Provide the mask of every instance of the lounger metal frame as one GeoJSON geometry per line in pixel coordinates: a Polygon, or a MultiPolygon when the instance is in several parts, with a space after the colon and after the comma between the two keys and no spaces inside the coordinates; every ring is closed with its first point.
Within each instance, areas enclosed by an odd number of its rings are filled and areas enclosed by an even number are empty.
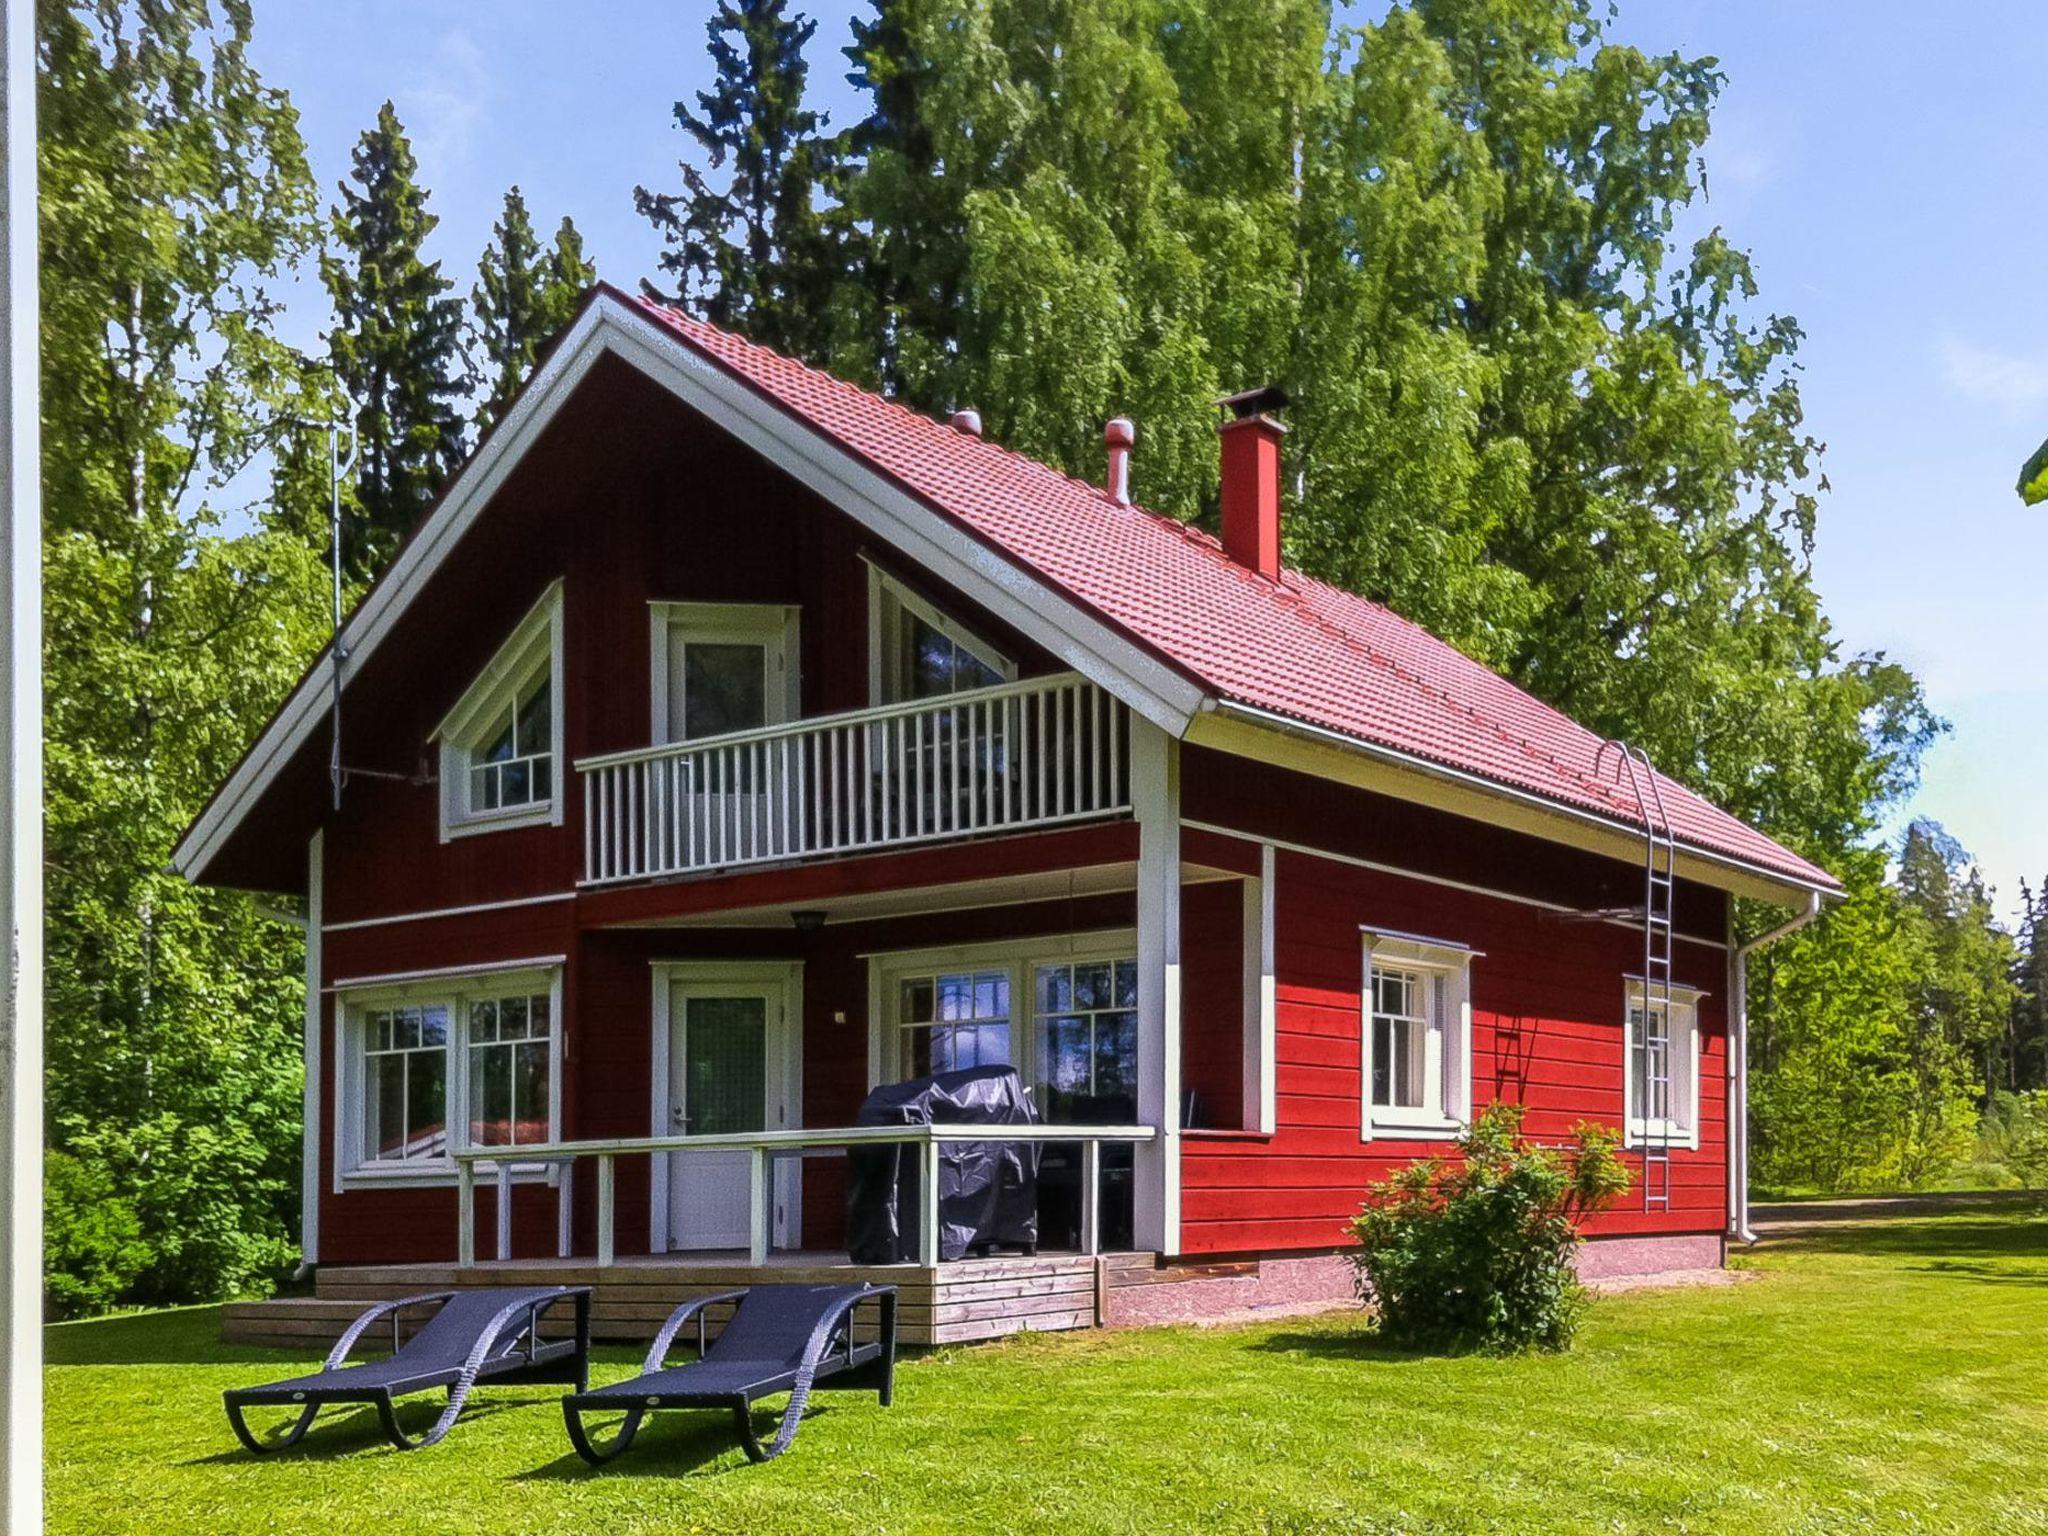
{"type": "MultiPolygon", "coordinates": [[[[749,1385],[702,1390],[679,1389],[672,1383],[637,1393],[633,1389],[656,1373],[666,1372],[666,1358],[683,1326],[695,1319],[698,1362],[716,1361],[717,1341],[707,1343],[706,1308],[725,1303],[744,1305],[752,1290],[771,1295],[800,1288],[769,1285],[714,1294],[683,1303],[668,1317],[649,1348],[640,1376],[593,1393],[582,1390],[561,1400],[567,1432],[578,1454],[595,1467],[614,1459],[631,1445],[648,1413],[665,1409],[727,1407],[746,1456],[755,1463],[770,1461],[790,1448],[813,1390],[875,1390],[883,1408],[893,1403],[897,1287],[869,1286],[833,1299],[815,1320],[792,1372],[786,1360],[761,1360],[762,1374],[749,1385]],[[775,1437],[764,1447],[754,1430],[751,1407],[755,1401],[786,1391],[790,1394],[775,1437]],[[854,1308],[871,1301],[879,1305],[878,1338],[870,1343],[855,1343],[854,1308]],[[624,1419],[610,1440],[600,1442],[585,1430],[583,1414],[624,1411],[624,1419]]],[[[693,1367],[687,1364],[672,1374],[686,1378],[693,1367]]],[[[747,1361],[721,1362],[743,1368],[747,1361]]]]}
{"type": "Polygon", "coordinates": [[[392,1334],[392,1360],[401,1358],[408,1343],[401,1338],[400,1315],[405,1309],[450,1301],[462,1292],[450,1290],[416,1294],[371,1306],[342,1333],[317,1376],[260,1387],[227,1390],[224,1394],[225,1409],[235,1435],[251,1453],[262,1455],[296,1446],[324,1406],[366,1403],[376,1410],[384,1436],[400,1451],[436,1445],[455,1425],[474,1386],[481,1380],[497,1384],[568,1384],[579,1392],[587,1389],[591,1294],[590,1287],[554,1287],[542,1294],[523,1292],[487,1320],[459,1367],[424,1366],[417,1379],[400,1384],[348,1385],[344,1361],[373,1324],[389,1316],[392,1334]],[[422,1435],[410,1438],[397,1424],[396,1399],[445,1387],[448,1401],[433,1425],[422,1435]],[[253,1406],[299,1406],[303,1410],[283,1437],[266,1443],[247,1427],[243,1409],[253,1406]],[[572,1340],[542,1341],[537,1330],[541,1315],[566,1298],[575,1301],[574,1334],[572,1340]],[[500,1353],[509,1329],[517,1325],[513,1349],[500,1353]],[[335,1385],[310,1384],[329,1372],[338,1376],[335,1385]]]}

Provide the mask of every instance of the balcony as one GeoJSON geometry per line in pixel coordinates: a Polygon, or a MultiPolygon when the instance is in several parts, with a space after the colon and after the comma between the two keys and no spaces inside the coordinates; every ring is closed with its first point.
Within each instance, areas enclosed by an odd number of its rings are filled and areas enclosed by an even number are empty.
{"type": "Polygon", "coordinates": [[[575,764],[584,789],[585,885],[600,885],[871,851],[1105,818],[1129,810],[1127,714],[1123,706],[1090,681],[1070,673],[932,699],[826,716],[722,736],[588,758],[575,764]]]}

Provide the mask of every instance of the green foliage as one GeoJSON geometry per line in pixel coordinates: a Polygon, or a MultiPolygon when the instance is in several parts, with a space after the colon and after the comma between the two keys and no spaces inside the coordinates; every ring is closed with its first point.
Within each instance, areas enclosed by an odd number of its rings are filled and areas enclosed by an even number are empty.
{"type": "Polygon", "coordinates": [[[831,297],[834,238],[819,215],[817,195],[836,172],[819,116],[802,105],[809,70],[803,54],[817,24],[788,10],[787,0],[721,0],[705,25],[716,76],[712,89],[697,94],[697,111],[677,101],[674,118],[724,180],[721,187],[693,161],[681,162],[682,193],[635,190],[635,207],[655,226],[668,247],[659,262],[674,286],[672,294],[696,305],[710,319],[794,355],[817,358],[833,328],[831,297]]]}
{"type": "Polygon", "coordinates": [[[503,214],[494,228],[495,243],[487,247],[479,263],[479,281],[472,294],[472,325],[475,349],[471,382],[479,395],[476,418],[479,428],[488,428],[530,374],[538,350],[569,321],[579,297],[596,280],[595,266],[584,257],[581,236],[567,216],[561,221],[552,248],[544,249],[538,244],[523,194],[516,185],[505,194],[503,214]]]}
{"type": "Polygon", "coordinates": [[[426,210],[427,192],[416,182],[417,160],[389,100],[353,152],[351,178],[340,185],[341,204],[330,213],[330,250],[321,257],[321,271],[333,304],[336,322],[328,337],[333,371],[355,407],[361,450],[355,474],[356,513],[345,520],[344,561],[356,580],[374,577],[464,456],[464,430],[457,406],[466,382],[460,356],[461,306],[438,263],[423,262],[420,249],[439,220],[426,210]]]}
{"type": "Polygon", "coordinates": [[[2026,505],[2032,506],[2048,500],[2048,441],[2044,441],[2022,466],[2019,476],[2017,490],[2026,505]]]}
{"type": "Polygon", "coordinates": [[[1358,27],[1338,26],[1323,0],[1120,0],[1082,8],[1046,0],[877,0],[848,51],[868,115],[836,138],[801,107],[808,25],[767,4],[721,11],[721,85],[683,119],[714,157],[733,157],[735,191],[715,196],[693,181],[682,266],[700,308],[933,411],[976,405],[994,438],[1094,479],[1107,416],[1138,420],[1133,490],[1148,506],[1200,521],[1215,516],[1214,396],[1255,382],[1282,381],[1294,396],[1287,553],[1305,569],[1387,602],[1602,732],[1629,736],[1678,777],[1808,854],[1834,860],[1867,841],[1937,729],[1911,674],[1880,656],[1842,657],[1810,582],[1821,478],[1798,390],[1796,321],[1761,309],[1750,259],[1719,230],[1680,250],[1670,232],[1701,189],[1701,158],[1723,78],[1713,59],[1645,55],[1606,39],[1604,8],[1586,0],[1417,0],[1358,27]],[[810,156],[839,170],[807,183],[802,226],[832,235],[816,247],[776,235],[765,187],[810,156]],[[830,298],[832,335],[779,329],[763,281],[830,298]]]}
{"type": "Polygon", "coordinates": [[[1983,1162],[1999,1164],[2020,1186],[2032,1190],[2048,1190],[2048,1090],[1992,1095],[1980,1119],[1977,1140],[1978,1156],[1983,1162]]]}
{"type": "Polygon", "coordinates": [[[96,1313],[124,1298],[153,1257],[131,1200],[119,1189],[105,1163],[84,1160],[65,1151],[51,1150],[45,1157],[43,1222],[47,1304],[54,1316],[65,1317],[96,1313]]]}
{"type": "Polygon", "coordinates": [[[1481,1111],[1459,1142],[1456,1160],[1434,1157],[1416,1162],[1369,1190],[1366,1206],[1351,1222],[1361,1294],[1374,1305],[1374,1327],[1381,1338],[1404,1348],[1507,1351],[1568,1348],[1582,1315],[1584,1295],[1572,1263],[1580,1241],[1577,1222],[1628,1189],[1629,1175],[1618,1154],[1618,1131],[1581,1122],[1562,1154],[1522,1139],[1522,1106],[1497,1102],[1481,1111]]]}
{"type": "Polygon", "coordinates": [[[1970,1149],[1986,1065],[2007,1030],[2012,1010],[2012,941],[1994,925],[1988,894],[1963,850],[1931,823],[1921,822],[1906,833],[1896,878],[1887,882],[1877,855],[1864,856],[1848,870],[1849,897],[1813,926],[1752,960],[1752,1085],[1756,1175],[1764,1184],[1833,1190],[1920,1187],[1936,1184],[1970,1149]]]}
{"type": "Polygon", "coordinates": [[[2009,1090],[2048,1088],[2048,887],[2034,888],[2021,881],[2021,918],[2015,938],[2013,1007],[2010,1026],[1998,1068],[1991,1073],[1992,1084],[2009,1090]]]}
{"type": "Polygon", "coordinates": [[[297,933],[259,915],[244,895],[195,888],[166,870],[176,838],[261,724],[324,633],[325,588],[317,551],[295,532],[313,518],[292,508],[231,538],[209,497],[274,440],[275,422],[319,397],[294,355],[275,340],[272,283],[312,247],[316,206],[292,109],[248,65],[249,9],[178,0],[138,8],[80,1],[39,7],[46,706],[47,1105],[54,1165],[51,1297],[73,1311],[122,1298],[211,1297],[258,1283],[277,1262],[293,1212],[300,1096],[298,1054],[302,962],[297,933]]]}

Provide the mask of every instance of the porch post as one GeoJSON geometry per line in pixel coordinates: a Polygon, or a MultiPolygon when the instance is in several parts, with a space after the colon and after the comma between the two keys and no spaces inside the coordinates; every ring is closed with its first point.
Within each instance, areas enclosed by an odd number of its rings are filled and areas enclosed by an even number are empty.
{"type": "Polygon", "coordinates": [[[1157,1138],[1136,1148],[1134,1163],[1134,1239],[1137,1246],[1171,1255],[1180,1250],[1180,1104],[1181,890],[1179,741],[1135,714],[1130,721],[1131,790],[1140,836],[1136,898],[1138,969],[1138,1120],[1157,1129],[1157,1138]]]}
{"type": "Polygon", "coordinates": [[[1260,876],[1242,881],[1242,999],[1243,1003],[1242,1124],[1245,1129],[1271,1135],[1276,1125],[1276,1075],[1275,846],[1267,842],[1260,847],[1260,876]]]}
{"type": "Polygon", "coordinates": [[[476,1263],[475,1246],[475,1180],[473,1163],[466,1159],[458,1159],[457,1164],[458,1238],[458,1266],[464,1268],[472,1267],[476,1263]]]}

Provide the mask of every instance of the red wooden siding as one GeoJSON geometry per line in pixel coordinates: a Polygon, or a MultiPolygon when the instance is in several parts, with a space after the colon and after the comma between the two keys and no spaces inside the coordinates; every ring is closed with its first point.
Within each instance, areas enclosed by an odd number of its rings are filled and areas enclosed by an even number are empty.
{"type": "MultiPolygon", "coordinates": [[[[1377,924],[1466,944],[1485,952],[1472,968],[1474,1102],[1504,1097],[1529,1105],[1528,1131],[1543,1140],[1561,1137],[1580,1118],[1618,1125],[1623,1111],[1623,977],[1640,969],[1640,934],[1612,924],[1563,922],[1532,907],[1285,851],[1277,864],[1277,1132],[1270,1138],[1186,1138],[1183,1155],[1183,1247],[1191,1253],[1332,1247],[1367,1184],[1443,1144],[1360,1136],[1360,997],[1363,969],[1360,924],[1377,924]]],[[[1594,1222],[1594,1232],[1719,1232],[1724,1224],[1724,951],[1681,941],[1676,966],[1680,980],[1714,993],[1701,1004],[1700,1149],[1672,1154],[1672,1210],[1646,1216],[1630,1201],[1594,1222]]]]}

